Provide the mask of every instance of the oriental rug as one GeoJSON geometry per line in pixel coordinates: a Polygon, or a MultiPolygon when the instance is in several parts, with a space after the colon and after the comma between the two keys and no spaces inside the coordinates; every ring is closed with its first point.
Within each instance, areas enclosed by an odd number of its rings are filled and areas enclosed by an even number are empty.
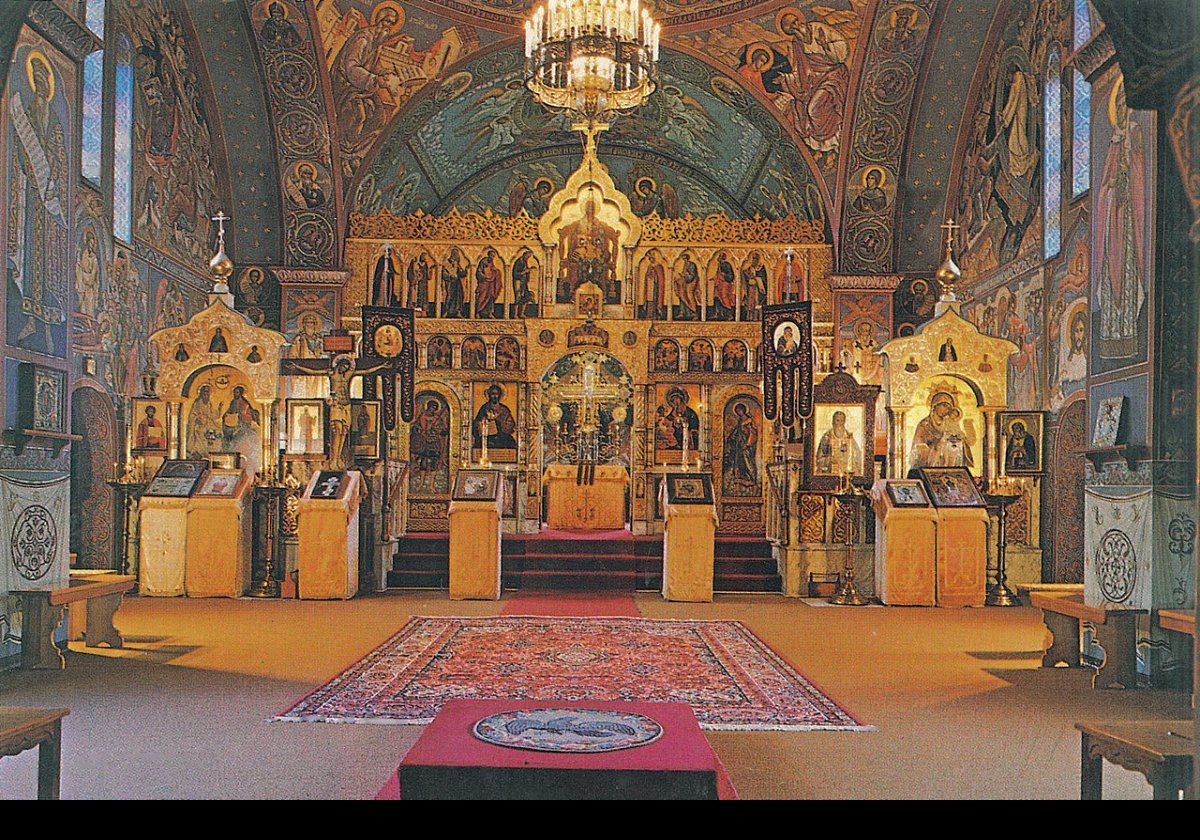
{"type": "Polygon", "coordinates": [[[583,701],[685,702],[691,705],[702,728],[713,730],[870,730],[738,621],[655,620],[617,617],[499,617],[476,618],[414,617],[390,639],[276,718],[282,721],[427,725],[445,702],[454,699],[522,699],[564,704],[583,701]]]}

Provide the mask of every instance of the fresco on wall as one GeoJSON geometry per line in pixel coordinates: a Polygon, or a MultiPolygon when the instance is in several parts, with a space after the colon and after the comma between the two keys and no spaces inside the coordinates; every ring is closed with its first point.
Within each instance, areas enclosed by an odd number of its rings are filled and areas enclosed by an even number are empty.
{"type": "Polygon", "coordinates": [[[1050,292],[1046,330],[1047,408],[1055,412],[1085,391],[1088,368],[1089,340],[1089,227],[1085,216],[1068,235],[1065,258],[1056,271],[1050,292]]]}
{"type": "MultiPolygon", "coordinates": [[[[965,273],[981,276],[1040,244],[1040,215],[1042,172],[1041,70],[1046,38],[1052,35],[1044,26],[1030,25],[1033,12],[1029,0],[1018,0],[1001,39],[1009,46],[988,64],[980,97],[964,131],[970,132],[955,217],[962,222],[965,245],[959,262],[965,273]]],[[[1044,3],[1037,5],[1040,17],[1044,3]]]]}
{"type": "Polygon", "coordinates": [[[73,294],[72,347],[82,351],[96,351],[100,349],[99,316],[103,310],[104,294],[107,288],[112,254],[111,232],[105,218],[104,202],[100,195],[87,187],[81,187],[77,192],[76,229],[76,256],[73,277],[73,294]]]}
{"type": "Polygon", "coordinates": [[[161,0],[149,0],[131,5],[124,15],[133,42],[135,79],[134,234],[138,240],[200,272],[207,273],[207,263],[215,244],[215,224],[210,220],[220,206],[227,206],[218,184],[213,157],[213,129],[204,92],[179,15],[161,0]]]}
{"type": "Polygon", "coordinates": [[[365,0],[320,0],[316,5],[316,15],[329,72],[344,176],[351,176],[395,113],[421,88],[444,75],[447,69],[480,47],[480,33],[472,26],[444,19],[422,10],[419,17],[407,13],[404,6],[391,0],[372,2],[365,0]]]}
{"type": "MultiPolygon", "coordinates": [[[[1043,273],[1039,269],[1031,276],[1024,277],[979,296],[971,305],[967,312],[968,319],[985,334],[1011,341],[1018,347],[1018,352],[1010,357],[1008,365],[1007,399],[1009,408],[1017,410],[1038,410],[1042,409],[1041,353],[1039,337],[1043,335],[1043,273]]],[[[991,364],[984,360],[979,360],[978,364],[991,364]]]]}
{"type": "Polygon", "coordinates": [[[65,357],[67,349],[67,309],[72,304],[68,285],[71,244],[72,187],[75,175],[72,104],[75,100],[75,75],[73,65],[31,30],[22,29],[10,66],[4,104],[7,175],[4,193],[8,217],[4,257],[7,291],[7,339],[10,344],[31,351],[65,357]]]}
{"type": "MultiPolygon", "coordinates": [[[[508,49],[463,60],[420,104],[403,112],[354,187],[354,212],[445,213],[451,208],[537,216],[544,212],[550,197],[579,162],[580,144],[564,116],[548,113],[520,84],[525,63],[518,49],[508,49]]],[[[825,221],[824,199],[809,162],[799,152],[767,105],[748,99],[736,81],[688,54],[664,49],[659,90],[640,110],[616,120],[601,142],[601,158],[638,213],[669,217],[723,212],[736,218],[759,214],[772,220],[792,215],[805,220],[825,221]]]]}
{"type": "Polygon", "coordinates": [[[1154,127],[1149,113],[1132,111],[1126,106],[1123,79],[1116,71],[1110,71],[1093,90],[1093,157],[1097,167],[1092,190],[1093,218],[1091,355],[1094,375],[1146,361],[1147,355],[1149,280],[1153,272],[1151,245],[1154,127]]]}
{"type": "Polygon", "coordinates": [[[840,293],[835,296],[836,320],[839,329],[836,338],[836,359],[862,384],[883,385],[882,357],[876,351],[892,338],[891,323],[892,294],[857,291],[850,293],[840,293]]]}
{"type": "Polygon", "coordinates": [[[837,0],[819,5],[810,0],[785,7],[772,14],[741,21],[681,38],[682,42],[701,52],[714,57],[736,70],[742,83],[772,103],[786,123],[802,138],[826,174],[834,171],[850,81],[850,67],[867,3],[862,0],[837,0]]]}

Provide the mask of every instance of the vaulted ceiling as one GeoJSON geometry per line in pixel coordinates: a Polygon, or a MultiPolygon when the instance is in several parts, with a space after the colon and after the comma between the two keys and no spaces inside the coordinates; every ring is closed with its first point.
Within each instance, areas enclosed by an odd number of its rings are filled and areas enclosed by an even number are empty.
{"type": "MultiPolygon", "coordinates": [[[[960,131],[979,69],[986,61],[993,18],[1008,17],[1011,4],[1066,5],[1064,0],[661,0],[657,12],[666,25],[661,88],[644,108],[619,120],[601,141],[601,157],[642,212],[779,216],[790,214],[823,220],[843,271],[861,273],[928,270],[938,262],[938,225],[945,216],[960,131]],[[854,203],[871,168],[883,170],[886,198],[882,210],[861,213],[854,203]]],[[[547,184],[559,186],[579,160],[580,146],[563,119],[546,113],[520,86],[519,28],[531,0],[315,0],[199,0],[186,4],[211,78],[227,149],[239,261],[321,267],[338,265],[337,239],[351,212],[479,210],[536,212],[547,184]],[[365,49],[402,83],[386,96],[362,96],[347,81],[355,51],[365,49]],[[305,160],[315,163],[326,196],[324,208],[305,208],[289,184],[292,172],[305,160]],[[386,7],[397,11],[398,24],[382,50],[362,33],[387,24],[386,7]],[[271,3],[284,8],[286,23],[270,24],[271,3]]]]}

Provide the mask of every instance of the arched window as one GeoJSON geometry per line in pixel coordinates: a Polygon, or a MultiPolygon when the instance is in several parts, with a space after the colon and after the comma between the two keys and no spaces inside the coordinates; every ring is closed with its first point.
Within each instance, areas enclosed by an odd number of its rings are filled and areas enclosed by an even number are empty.
{"type": "Polygon", "coordinates": [[[1073,73],[1072,110],[1072,197],[1078,197],[1090,188],[1091,160],[1090,124],[1091,110],[1091,85],[1077,68],[1073,73]]]}
{"type": "Polygon", "coordinates": [[[1050,259],[1061,251],[1062,158],[1062,102],[1061,57],[1056,47],[1051,52],[1047,63],[1043,99],[1044,103],[1043,206],[1043,231],[1044,259],[1050,259]]]}
{"type": "Polygon", "coordinates": [[[81,123],[81,172],[84,177],[97,184],[101,183],[102,165],[104,80],[103,72],[104,58],[104,49],[96,49],[85,58],[83,68],[82,110],[81,123]]]}
{"type": "Polygon", "coordinates": [[[122,34],[117,41],[114,93],[114,141],[112,195],[114,236],[128,243],[132,241],[133,192],[133,137],[134,83],[132,61],[132,47],[128,37],[122,34]]]}
{"type": "Polygon", "coordinates": [[[103,41],[105,36],[104,30],[105,22],[105,9],[107,0],[87,0],[85,10],[85,21],[88,28],[96,37],[103,41]]]}
{"type": "Polygon", "coordinates": [[[1088,0],[1074,0],[1073,49],[1078,49],[1091,39],[1091,24],[1089,4],[1088,0]]]}

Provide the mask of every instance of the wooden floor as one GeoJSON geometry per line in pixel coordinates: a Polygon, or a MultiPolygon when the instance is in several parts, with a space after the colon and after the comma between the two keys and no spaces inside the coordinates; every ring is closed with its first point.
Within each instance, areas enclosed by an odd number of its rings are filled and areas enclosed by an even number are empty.
{"type": "MultiPolygon", "coordinates": [[[[73,652],[63,673],[0,673],[0,704],[71,708],[63,728],[62,797],[165,797],[364,798],[373,796],[419,733],[417,727],[270,723],[267,719],[387,638],[410,615],[487,615],[499,613],[499,603],[451,602],[442,594],[407,592],[336,602],[128,599],[116,619],[128,642],[126,651],[73,652]]],[[[879,729],[873,733],[707,732],[743,797],[1076,797],[1079,781],[1077,720],[1185,717],[1191,711],[1184,693],[1162,691],[1093,692],[1086,671],[1037,668],[1044,632],[1034,609],[821,608],[771,595],[721,595],[713,605],[671,605],[648,593],[636,601],[646,617],[741,619],[838,701],[879,729]]],[[[0,759],[0,798],[35,795],[36,755],[0,759]]],[[[1150,797],[1150,788],[1137,776],[1109,767],[1104,778],[1106,797],[1150,797]]]]}

